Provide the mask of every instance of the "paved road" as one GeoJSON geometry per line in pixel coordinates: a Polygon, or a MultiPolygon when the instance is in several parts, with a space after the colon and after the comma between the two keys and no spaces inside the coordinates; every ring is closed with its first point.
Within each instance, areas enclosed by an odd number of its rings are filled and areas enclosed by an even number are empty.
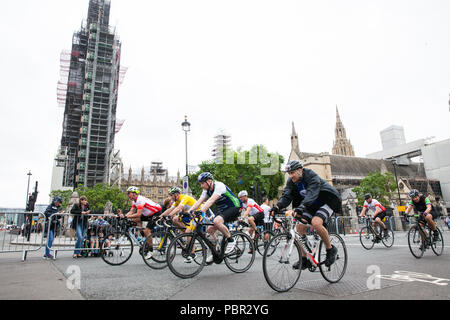
{"type": "Polygon", "coordinates": [[[173,275],[169,269],[153,270],[146,266],[136,251],[131,259],[123,266],[113,267],[106,264],[99,258],[71,259],[71,252],[59,252],[57,261],[47,262],[54,265],[62,273],[69,277],[68,268],[73,265],[79,266],[81,273],[81,294],[88,299],[107,299],[206,300],[212,299],[225,300],[241,300],[316,299],[434,299],[450,299],[450,231],[445,231],[444,238],[446,245],[443,256],[438,257],[430,250],[426,251],[422,259],[417,259],[412,256],[408,248],[405,233],[396,233],[396,240],[394,246],[388,249],[381,244],[376,244],[372,250],[368,251],[362,248],[356,236],[345,236],[349,257],[349,262],[346,276],[337,284],[328,284],[321,276],[319,272],[312,273],[304,270],[297,285],[289,292],[280,294],[274,291],[267,285],[262,272],[262,257],[257,254],[255,262],[251,269],[243,274],[234,274],[224,265],[214,265],[204,268],[200,275],[192,279],[182,280],[173,275]],[[438,281],[434,278],[421,278],[408,282],[381,279],[381,290],[368,290],[367,282],[372,273],[368,273],[368,266],[379,266],[382,275],[390,276],[399,271],[422,273],[445,280],[438,281]]]}

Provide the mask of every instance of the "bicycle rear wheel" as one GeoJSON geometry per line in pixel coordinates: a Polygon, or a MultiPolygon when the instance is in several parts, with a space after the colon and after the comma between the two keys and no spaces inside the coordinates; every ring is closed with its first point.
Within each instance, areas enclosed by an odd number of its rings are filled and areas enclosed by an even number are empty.
{"type": "Polygon", "coordinates": [[[146,259],[145,256],[149,250],[150,246],[147,241],[144,241],[142,253],[142,257],[147,266],[153,269],[163,269],[167,267],[167,261],[166,250],[169,245],[171,240],[173,237],[171,234],[165,231],[157,231],[151,233],[153,254],[150,259],[146,259]]]}
{"type": "Polygon", "coordinates": [[[270,240],[274,235],[274,233],[273,232],[269,230],[265,230],[260,234],[258,238],[256,238],[255,245],[257,250],[260,255],[263,255],[264,253],[265,248],[269,242],[270,240]]]}
{"type": "Polygon", "coordinates": [[[410,250],[412,254],[415,258],[419,259],[422,257],[425,250],[425,244],[424,239],[423,239],[418,227],[416,226],[412,226],[409,231],[408,234],[408,245],[410,250]]]}
{"type": "Polygon", "coordinates": [[[133,251],[133,243],[129,235],[124,233],[116,232],[108,235],[103,242],[100,250],[102,259],[108,264],[113,266],[117,266],[121,265],[125,263],[129,260],[132,255],[133,251]]]}
{"type": "Polygon", "coordinates": [[[181,278],[185,279],[194,277],[200,273],[206,263],[206,256],[207,250],[203,240],[195,235],[189,234],[180,234],[171,241],[167,249],[166,258],[167,256],[167,263],[172,273],[181,278]]]}
{"type": "Polygon", "coordinates": [[[360,241],[363,247],[368,250],[372,249],[375,243],[375,236],[367,226],[365,227],[363,227],[360,232],[360,241]]]}
{"type": "Polygon", "coordinates": [[[443,253],[444,247],[444,240],[441,232],[439,228],[437,228],[437,230],[439,234],[439,240],[437,241],[433,241],[433,234],[431,230],[428,232],[431,232],[430,237],[431,235],[431,247],[434,253],[438,256],[439,256],[443,253]]]}
{"type": "MultiPolygon", "coordinates": [[[[392,247],[392,246],[394,242],[394,235],[393,231],[388,228],[386,232],[388,232],[387,233],[386,237],[383,233],[382,239],[383,244],[388,248],[392,247]]],[[[384,231],[382,231],[383,232],[384,234],[384,231]]]]}
{"type": "Polygon", "coordinates": [[[326,258],[326,248],[322,240],[320,243],[319,248],[319,268],[320,272],[325,280],[331,283],[335,283],[341,280],[345,273],[347,268],[348,258],[346,246],[344,241],[339,235],[335,234],[329,234],[330,240],[331,245],[337,248],[338,251],[335,262],[330,266],[328,268],[323,262],[326,258]]]}
{"type": "MultiPolygon", "coordinates": [[[[255,250],[253,242],[250,237],[246,234],[242,232],[235,232],[231,235],[235,242],[235,248],[232,253],[229,254],[224,257],[224,261],[228,268],[232,271],[236,273],[241,273],[245,272],[250,269],[253,264],[255,257],[255,250]],[[246,249],[250,248],[251,253],[246,249]]],[[[226,242],[225,248],[227,244],[226,242]]]]}
{"type": "Polygon", "coordinates": [[[299,279],[301,274],[301,250],[299,245],[293,236],[288,233],[281,233],[281,234],[274,236],[267,245],[263,257],[263,273],[266,281],[272,289],[278,292],[284,292],[288,291],[295,286],[299,279]],[[293,265],[299,261],[298,269],[294,269],[293,265]]]}

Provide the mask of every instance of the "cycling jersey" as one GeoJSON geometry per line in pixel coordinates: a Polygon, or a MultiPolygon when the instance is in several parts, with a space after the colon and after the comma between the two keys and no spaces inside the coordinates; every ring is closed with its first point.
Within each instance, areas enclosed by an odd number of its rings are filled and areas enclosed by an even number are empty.
{"type": "Polygon", "coordinates": [[[214,193],[220,196],[215,203],[217,206],[218,210],[222,212],[230,208],[242,208],[242,203],[239,198],[235,195],[233,193],[225,184],[221,182],[215,181],[214,183],[214,187],[212,191],[208,190],[203,190],[202,197],[206,198],[210,198],[214,193]]]}
{"type": "Polygon", "coordinates": [[[188,195],[180,194],[177,201],[171,206],[174,208],[175,208],[181,205],[183,206],[182,209],[183,212],[189,211],[192,206],[196,203],[196,200],[188,195]]]}
{"type": "Polygon", "coordinates": [[[367,203],[369,202],[365,201],[363,207],[369,209],[375,213],[377,206],[380,210],[380,212],[384,212],[386,209],[382,206],[380,202],[375,199],[372,199],[371,203],[367,203]]]}
{"type": "Polygon", "coordinates": [[[141,195],[139,195],[136,200],[132,202],[132,208],[134,208],[138,210],[142,209],[143,211],[142,212],[143,216],[152,216],[156,213],[161,211],[162,209],[160,205],[145,197],[141,195]]]}
{"type": "Polygon", "coordinates": [[[249,207],[251,208],[249,215],[252,216],[256,214],[264,211],[253,199],[249,198],[248,199],[246,203],[243,202],[243,208],[246,209],[249,207]]]}
{"type": "Polygon", "coordinates": [[[427,196],[421,195],[420,198],[419,202],[417,203],[411,200],[409,203],[409,206],[413,206],[415,210],[416,210],[421,213],[425,212],[427,209],[427,205],[431,205],[432,209],[432,211],[434,211],[434,207],[432,206],[431,202],[427,196]]]}

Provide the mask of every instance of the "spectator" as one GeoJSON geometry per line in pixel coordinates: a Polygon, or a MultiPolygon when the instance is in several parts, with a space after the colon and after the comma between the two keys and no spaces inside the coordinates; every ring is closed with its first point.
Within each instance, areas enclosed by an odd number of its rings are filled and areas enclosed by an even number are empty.
{"type": "MultiPolygon", "coordinates": [[[[271,231],[272,231],[273,227],[273,219],[271,215],[270,214],[271,207],[269,205],[269,200],[267,197],[263,197],[262,200],[261,208],[264,210],[264,231],[268,230],[271,231]]],[[[270,234],[268,234],[266,233],[264,237],[266,238],[263,240],[267,241],[270,240],[270,234]]]]}
{"type": "Polygon", "coordinates": [[[47,230],[50,223],[50,226],[48,236],[48,241],[47,245],[45,249],[44,259],[52,259],[54,258],[50,253],[49,247],[51,249],[54,238],[54,236],[60,223],[61,217],[56,215],[50,221],[50,217],[55,214],[59,213],[61,207],[62,201],[62,197],[56,196],[53,200],[51,204],[47,207],[44,213],[46,220],[46,225],[45,229],[47,230]]]}
{"type": "Polygon", "coordinates": [[[445,222],[446,224],[449,229],[450,229],[450,214],[446,217],[445,222]]]}
{"type": "Polygon", "coordinates": [[[80,247],[82,249],[87,229],[88,221],[88,215],[91,213],[87,199],[85,196],[81,196],[78,204],[74,204],[72,208],[70,213],[73,214],[73,219],[71,224],[71,228],[75,230],[77,239],[73,256],[73,258],[78,258],[82,257],[80,247]]]}

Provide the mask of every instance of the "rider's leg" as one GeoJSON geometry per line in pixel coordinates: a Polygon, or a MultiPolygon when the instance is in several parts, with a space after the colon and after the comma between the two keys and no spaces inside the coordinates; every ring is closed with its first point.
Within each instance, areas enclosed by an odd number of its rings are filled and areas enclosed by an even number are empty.
{"type": "Polygon", "coordinates": [[[321,217],[316,216],[312,218],[312,223],[311,223],[313,227],[321,238],[325,245],[326,249],[331,249],[330,237],[329,236],[327,229],[323,226],[323,222],[324,222],[321,217]]]}
{"type": "MultiPolygon", "coordinates": [[[[298,224],[297,227],[297,232],[302,236],[306,234],[307,230],[307,226],[306,226],[302,224],[298,224]]],[[[302,248],[301,247],[302,256],[305,257],[306,257],[306,254],[302,248]]]]}
{"type": "Polygon", "coordinates": [[[224,224],[224,218],[221,216],[216,216],[216,217],[213,222],[214,224],[214,228],[220,231],[225,237],[226,238],[230,238],[231,236],[231,235],[228,229],[224,224]]]}
{"type": "Polygon", "coordinates": [[[255,222],[255,220],[253,216],[250,216],[248,219],[248,221],[251,227],[249,230],[249,233],[252,238],[254,233],[257,229],[255,222]]]}
{"type": "Polygon", "coordinates": [[[433,221],[433,217],[432,214],[428,214],[425,218],[426,221],[430,227],[433,231],[436,231],[436,224],[434,220],[433,221]]]}

